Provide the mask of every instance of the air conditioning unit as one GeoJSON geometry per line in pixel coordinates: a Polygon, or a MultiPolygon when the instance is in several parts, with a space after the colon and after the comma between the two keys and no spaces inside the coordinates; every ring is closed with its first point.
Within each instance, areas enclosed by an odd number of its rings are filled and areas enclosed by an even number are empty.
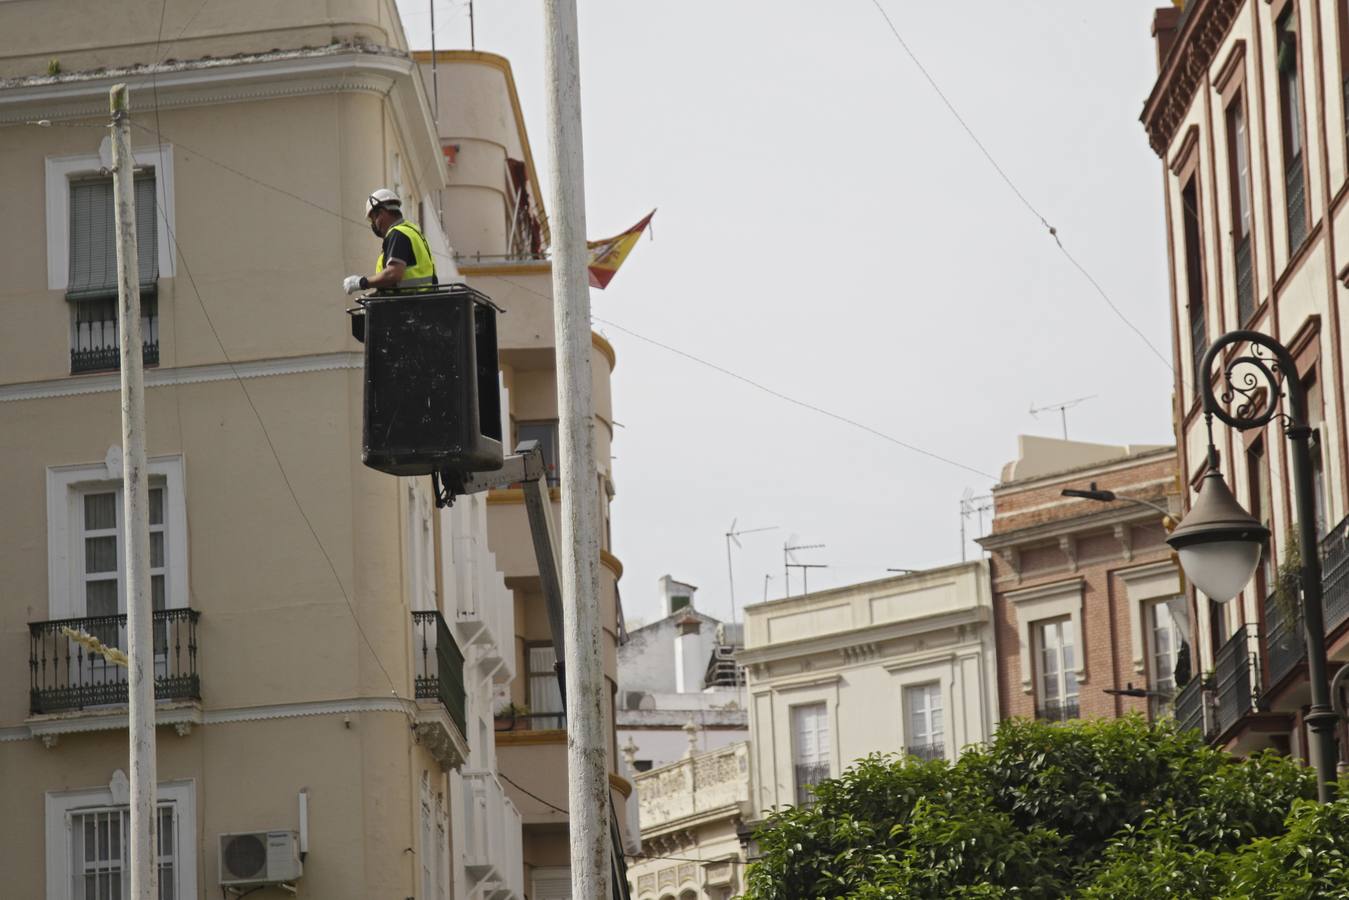
{"type": "Polygon", "coordinates": [[[293,831],[264,831],[224,834],[219,835],[220,885],[224,887],[236,886],[243,887],[293,882],[302,875],[298,834],[293,831]]]}

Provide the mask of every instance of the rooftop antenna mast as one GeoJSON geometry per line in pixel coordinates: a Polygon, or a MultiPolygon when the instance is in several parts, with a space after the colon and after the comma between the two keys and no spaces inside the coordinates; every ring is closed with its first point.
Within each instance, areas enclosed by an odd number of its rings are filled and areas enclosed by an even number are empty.
{"type": "Polygon", "coordinates": [[[785,596],[790,596],[790,579],[789,574],[790,568],[798,568],[802,570],[803,586],[803,595],[808,593],[808,570],[812,568],[827,568],[826,564],[804,564],[796,561],[795,551],[801,550],[824,549],[826,544],[798,545],[793,545],[792,541],[796,539],[794,534],[784,545],[784,562],[785,596]]]}
{"type": "Polygon", "coordinates": [[[732,557],[732,542],[737,549],[743,547],[738,536],[774,530],[779,526],[769,526],[757,528],[736,530],[738,519],[734,517],[725,535],[727,551],[728,573],[729,592],[731,612],[730,622],[733,626],[736,622],[736,608],[734,590],[734,581],[732,557]]]}
{"type": "Polygon", "coordinates": [[[1030,415],[1038,419],[1038,414],[1055,410],[1059,411],[1061,417],[1064,440],[1068,440],[1068,434],[1066,414],[1067,409],[1074,407],[1088,400],[1094,399],[1099,395],[1090,395],[1057,403],[1053,403],[1038,407],[1032,405],[1029,411],[1030,415]]]}
{"type": "Polygon", "coordinates": [[[979,519],[979,533],[983,534],[983,515],[992,509],[992,494],[975,496],[972,489],[967,487],[960,500],[960,532],[961,560],[963,564],[967,559],[967,534],[966,523],[972,516],[977,515],[979,519]]]}

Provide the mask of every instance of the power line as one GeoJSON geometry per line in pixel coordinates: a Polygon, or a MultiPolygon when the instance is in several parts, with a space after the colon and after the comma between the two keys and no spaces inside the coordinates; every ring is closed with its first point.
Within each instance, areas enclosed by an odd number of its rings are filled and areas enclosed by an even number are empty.
{"type": "Polygon", "coordinates": [[[1172,363],[1117,306],[1098,282],[1063,244],[1057,230],[1029,200],[998,162],[957,109],[905,40],[892,19],[878,0],[871,0],[900,46],[984,157],[1026,209],[1039,220],[1064,256],[1083,275],[1118,318],[1137,335],[1168,369],[1172,369],[1172,363]]]}
{"type": "MultiPolygon", "coordinates": [[[[774,389],[755,380],[688,352],[638,333],[619,324],[592,314],[592,320],[622,332],[628,335],[742,382],[782,400],[860,429],[882,439],[919,454],[995,481],[998,477],[914,445],[853,419],[774,389]]],[[[551,299],[548,295],[505,277],[493,276],[535,296],[545,299],[551,299]]]]}
{"type": "Polygon", "coordinates": [[[568,810],[553,803],[534,793],[513,780],[503,771],[498,771],[496,774],[523,793],[553,810],[568,816],[570,815],[568,810]]]}
{"type": "Polygon", "coordinates": [[[999,480],[996,476],[904,441],[859,421],[784,393],[717,364],[665,343],[638,333],[626,327],[592,314],[593,320],[622,332],[630,336],[728,376],[784,401],[854,427],[913,452],[994,481],[999,480]]]}

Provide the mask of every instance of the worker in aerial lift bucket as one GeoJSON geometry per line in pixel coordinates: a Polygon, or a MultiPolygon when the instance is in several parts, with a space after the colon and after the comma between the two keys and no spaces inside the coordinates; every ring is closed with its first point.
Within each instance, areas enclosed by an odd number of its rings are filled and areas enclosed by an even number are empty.
{"type": "Polygon", "coordinates": [[[403,217],[400,198],[391,190],[380,187],[369,196],[367,217],[375,235],[383,240],[383,247],[373,276],[350,275],[344,281],[344,291],[349,294],[368,289],[380,290],[438,284],[434,261],[428,244],[416,225],[406,221],[403,217]]]}

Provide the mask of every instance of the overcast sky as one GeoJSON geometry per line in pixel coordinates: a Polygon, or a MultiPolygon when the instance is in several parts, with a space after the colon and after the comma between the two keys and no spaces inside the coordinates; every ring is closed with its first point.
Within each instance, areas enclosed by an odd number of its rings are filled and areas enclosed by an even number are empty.
{"type": "MultiPolygon", "coordinates": [[[[904,52],[871,0],[684,0],[679,3],[584,0],[580,20],[587,216],[592,239],[619,233],[655,206],[654,240],[641,242],[607,290],[592,292],[593,314],[992,477],[1016,455],[1017,434],[1061,435],[1058,413],[1030,416],[1029,408],[1095,394],[1067,414],[1070,438],[1111,443],[1170,443],[1170,371],[1100,298],[973,144],[904,52]]],[[[734,557],[736,606],[771,598],[784,595],[783,542],[828,545],[797,557],[830,566],[810,572],[811,590],[885,576],[887,567],[922,568],[960,561],[960,496],[986,493],[994,482],[769,395],[605,325],[596,326],[616,347],[614,544],[626,569],[620,586],[629,622],[657,616],[656,581],[665,572],[698,585],[697,606],[716,616],[730,612],[725,534],[730,524],[778,529],[745,536],[734,557]]],[[[1160,166],[1137,119],[1155,72],[1150,2],[983,1],[944,3],[881,0],[904,38],[1005,171],[1132,322],[1169,358],[1170,335],[1160,166]]],[[[547,151],[541,5],[530,0],[477,0],[476,47],[511,59],[539,168],[547,151]]],[[[468,47],[467,2],[436,0],[437,48],[468,47]]],[[[413,47],[429,48],[428,0],[398,0],[413,47]]]]}

